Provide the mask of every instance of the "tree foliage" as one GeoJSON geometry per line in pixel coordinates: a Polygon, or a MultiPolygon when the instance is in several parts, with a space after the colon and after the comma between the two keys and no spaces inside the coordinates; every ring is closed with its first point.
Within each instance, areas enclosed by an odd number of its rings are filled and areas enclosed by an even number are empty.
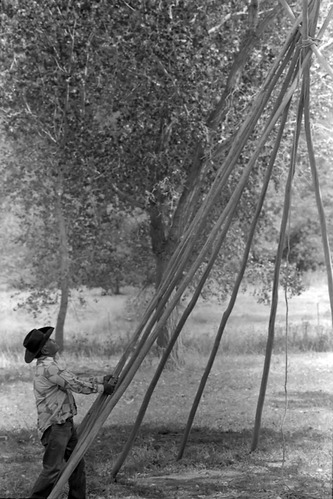
{"type": "MultiPolygon", "coordinates": [[[[118,284],[141,281],[154,256],[157,268],[156,283],[162,278],[164,266],[196,208],[204,197],[218,167],[229,147],[234,133],[246,113],[269,66],[282,45],[287,23],[273,1],[261,1],[261,11],[252,10],[254,3],[237,0],[222,2],[216,0],[168,1],[141,0],[131,1],[7,0],[2,6],[1,62],[2,66],[0,95],[3,123],[7,136],[15,145],[15,158],[4,170],[6,194],[17,201],[17,213],[27,229],[23,235],[35,278],[34,284],[59,286],[62,247],[56,213],[59,206],[65,223],[71,283],[117,288],[118,284]],[[266,31],[264,21],[270,14],[273,28],[266,31]]],[[[214,291],[217,282],[222,294],[230,289],[240,253],[269,151],[268,144],[267,155],[263,152],[244,195],[224,253],[220,258],[210,290],[214,291]]],[[[274,259],[277,223],[280,214],[281,196],[273,187],[262,218],[263,235],[258,237],[254,253],[260,253],[259,260],[274,259]]],[[[309,226],[302,212],[293,224],[291,260],[300,267],[307,268],[309,226]]],[[[225,205],[257,139],[254,135],[244,151],[238,165],[223,191],[216,213],[225,205]]],[[[323,96],[313,109],[319,135],[328,128],[330,106],[323,96]]],[[[283,145],[274,177],[277,186],[284,175],[289,146],[283,145]]],[[[314,86],[324,95],[330,94],[328,82],[314,73],[314,86]]],[[[325,141],[326,155],[331,149],[329,132],[325,141]]]]}

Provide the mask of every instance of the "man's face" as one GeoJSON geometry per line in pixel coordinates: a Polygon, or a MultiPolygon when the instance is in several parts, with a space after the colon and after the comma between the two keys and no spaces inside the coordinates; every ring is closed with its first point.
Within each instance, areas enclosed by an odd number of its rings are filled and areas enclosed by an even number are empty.
{"type": "Polygon", "coordinates": [[[42,355],[51,356],[49,357],[54,357],[59,350],[59,346],[58,345],[54,340],[50,339],[49,338],[41,351],[42,355]]]}

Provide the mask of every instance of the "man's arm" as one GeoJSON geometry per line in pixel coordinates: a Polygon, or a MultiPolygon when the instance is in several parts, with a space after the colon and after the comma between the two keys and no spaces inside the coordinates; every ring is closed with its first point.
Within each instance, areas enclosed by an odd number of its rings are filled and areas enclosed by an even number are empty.
{"type": "Polygon", "coordinates": [[[52,364],[52,365],[48,367],[46,375],[47,379],[52,383],[57,385],[64,390],[69,389],[74,392],[86,394],[95,393],[99,392],[100,393],[104,392],[104,377],[92,377],[84,379],[75,375],[75,374],[70,371],[66,369],[60,369],[56,364],[52,364]]]}

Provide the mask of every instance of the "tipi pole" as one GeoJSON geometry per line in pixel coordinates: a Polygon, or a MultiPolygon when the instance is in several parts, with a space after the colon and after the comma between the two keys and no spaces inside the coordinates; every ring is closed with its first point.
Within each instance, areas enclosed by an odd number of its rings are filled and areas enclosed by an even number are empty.
{"type": "Polygon", "coordinates": [[[308,149],[309,159],[312,175],[316,201],[320,223],[325,260],[326,269],[327,275],[330,304],[332,325],[333,325],[333,279],[331,254],[326,219],[323,204],[317,168],[312,139],[310,120],[310,63],[308,63],[305,69],[304,76],[304,86],[305,90],[304,103],[304,122],[307,146],[308,149]]]}
{"type": "MultiPolygon", "coordinates": [[[[333,78],[333,70],[329,64],[315,44],[311,44],[311,49],[316,56],[318,61],[325,73],[330,74],[333,78]]],[[[327,28],[329,23],[333,17],[333,6],[331,6],[328,14],[318,34],[317,38],[320,40],[324,32],[327,28]]],[[[291,21],[295,22],[296,18],[286,0],[279,0],[281,4],[284,8],[291,21]]],[[[319,9],[319,4],[315,6],[319,9]]],[[[298,19],[302,16],[301,14],[298,19]]]]}
{"type": "MultiPolygon", "coordinates": [[[[77,429],[77,434],[79,438],[84,431],[90,419],[94,420],[100,409],[104,403],[107,399],[107,396],[104,394],[100,394],[95,400],[90,408],[85,415],[78,428],[77,429]]],[[[114,376],[119,377],[124,366],[129,357],[130,353],[133,351],[134,347],[138,340],[141,331],[137,331],[137,334],[133,336],[122,355],[113,373],[114,376]]]]}
{"type": "MultiPolygon", "coordinates": [[[[284,207],[281,224],[279,244],[276,259],[272,295],[272,301],[267,343],[263,372],[256,412],[251,451],[254,451],[257,447],[259,439],[262,413],[266,391],[274,340],[276,311],[277,310],[278,298],[279,276],[286,230],[289,214],[291,195],[291,187],[296,161],[296,154],[301,128],[302,117],[304,105],[304,85],[303,85],[299,102],[297,119],[294,142],[288,179],[285,191],[284,207]]],[[[303,74],[310,61],[309,52],[305,57],[302,65],[303,69],[303,74]]],[[[318,9],[314,9],[314,15],[312,21],[312,29],[314,30],[316,24],[318,9]]],[[[303,24],[307,25],[307,9],[303,16],[303,24]]]]}
{"type": "Polygon", "coordinates": [[[167,347],[164,352],[157,369],[152,379],[144,398],[134,425],[126,443],[121,453],[113,467],[111,473],[114,478],[119,471],[129,452],[140,427],[148,406],[152,395],[174,345],[178,338],[186,321],[193,309],[199,297],[203,287],[219,252],[227,231],[234,215],[234,210],[229,216],[227,227],[223,229],[219,238],[219,241],[215,244],[213,252],[197,287],[191,299],[181,317],[174,331],[167,347]]]}
{"type": "Polygon", "coordinates": [[[273,149],[268,167],[263,184],[262,189],[250,229],[248,238],[244,252],[240,270],[235,283],[228,306],[223,315],[216,337],[212,351],[203,376],[202,377],[198,390],[191,409],[177,458],[177,460],[182,459],[185,448],[193,423],[198,406],[217,353],[226,325],[234,306],[242,280],[244,275],[253,238],[265,197],[280,143],[288,113],[289,104],[285,110],[282,118],[277,138],[273,149]]]}
{"type": "Polygon", "coordinates": [[[279,276],[285,238],[286,229],[288,220],[291,194],[291,186],[294,173],[294,165],[292,161],[290,166],[287,184],[286,185],[283,214],[282,218],[278,248],[275,265],[271,308],[265,358],[260,390],[257,406],[251,449],[253,452],[257,447],[259,437],[262,414],[266,391],[274,340],[275,326],[275,321],[278,299],[279,276]]]}

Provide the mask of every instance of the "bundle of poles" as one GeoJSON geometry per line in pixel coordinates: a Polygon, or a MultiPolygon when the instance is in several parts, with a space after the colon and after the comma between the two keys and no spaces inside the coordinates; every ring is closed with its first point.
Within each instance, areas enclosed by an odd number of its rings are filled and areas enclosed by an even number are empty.
{"type": "Polygon", "coordinates": [[[250,112],[238,131],[208,193],[188,227],[168,264],[164,279],[147,308],[128,346],[117,364],[114,374],[120,378],[113,396],[99,395],[78,428],[79,441],[62,471],[48,499],[56,499],[62,491],[71,474],[96,437],[100,429],[132,381],[139,368],[185,291],[204,262],[204,268],[193,294],[173,331],[146,392],[131,432],[125,445],[112,468],[111,475],[115,478],[129,453],[142,422],[152,395],[172,350],[188,318],[195,306],[235,218],[238,205],[251,173],[269,137],[274,136],[274,143],[249,231],[240,266],[228,304],[223,314],[208,361],[199,385],[187,422],[177,458],[182,458],[200,400],[215,359],[228,320],[236,300],[247,264],[253,239],[264,202],[290,109],[293,96],[297,96],[297,117],[291,149],[288,177],[285,188],[283,212],[275,264],[266,352],[256,412],[251,450],[256,450],[259,440],[260,428],[274,339],[275,320],[277,308],[280,272],[290,210],[292,184],[295,171],[298,144],[303,121],[322,236],[328,282],[329,296],[333,323],[333,284],[330,249],[310,126],[310,70],[312,53],[315,53],[322,68],[333,77],[333,72],[315,44],[314,38],[320,39],[333,16],[333,6],[316,36],[321,0],[303,0],[303,13],[296,19],[285,0],[279,0],[292,20],[293,25],[279,55],[276,59],[255,99],[250,112]],[[234,169],[247,142],[252,135],[264,110],[269,104],[271,112],[263,127],[254,152],[246,165],[231,196],[207,238],[197,251],[198,236],[202,231],[227,181],[234,169]],[[188,269],[188,260],[196,250],[198,255],[188,269]]]}

